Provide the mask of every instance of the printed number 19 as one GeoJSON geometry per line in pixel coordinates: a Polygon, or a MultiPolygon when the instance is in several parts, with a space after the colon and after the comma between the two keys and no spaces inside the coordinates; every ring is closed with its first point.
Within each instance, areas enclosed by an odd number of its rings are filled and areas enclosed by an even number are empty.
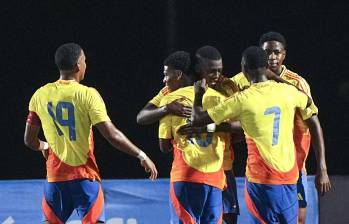
{"type": "Polygon", "coordinates": [[[69,128],[69,138],[71,141],[75,141],[76,139],[75,121],[74,106],[72,103],[68,102],[58,102],[57,106],[56,107],[56,115],[55,113],[54,115],[52,102],[48,102],[47,108],[48,112],[52,119],[59,135],[62,137],[63,133],[60,128],[57,124],[56,122],[62,126],[68,126],[69,128]],[[68,115],[67,119],[63,119],[63,109],[67,109],[68,113],[68,115]]]}
{"type": "Polygon", "coordinates": [[[278,143],[279,129],[280,119],[280,115],[281,111],[279,107],[270,107],[265,110],[264,115],[275,114],[274,116],[273,127],[272,145],[273,146],[277,145],[278,143]]]}

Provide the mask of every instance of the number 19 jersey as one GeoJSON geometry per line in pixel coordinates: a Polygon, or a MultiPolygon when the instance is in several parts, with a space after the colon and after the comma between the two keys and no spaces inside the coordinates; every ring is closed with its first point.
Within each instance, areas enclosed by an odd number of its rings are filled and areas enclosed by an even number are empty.
{"type": "Polygon", "coordinates": [[[248,149],[248,155],[246,171],[246,176],[250,182],[262,184],[293,184],[297,182],[298,172],[295,155],[295,148],[293,140],[293,121],[296,108],[305,109],[307,104],[308,97],[299,91],[295,87],[285,84],[277,83],[273,81],[264,81],[266,82],[257,83],[229,98],[219,105],[213,108],[208,109],[208,112],[213,121],[218,124],[227,119],[235,119],[240,121],[245,132],[248,149]]]}
{"type": "Polygon", "coordinates": [[[49,83],[37,90],[32,97],[29,104],[29,111],[35,112],[40,119],[45,137],[50,147],[49,156],[46,163],[47,167],[47,176],[48,182],[54,182],[85,178],[93,180],[100,180],[99,172],[93,152],[94,148],[92,125],[102,122],[110,120],[107,114],[104,102],[99,94],[94,88],[90,88],[75,81],[59,80],[53,83],[49,83]]]}

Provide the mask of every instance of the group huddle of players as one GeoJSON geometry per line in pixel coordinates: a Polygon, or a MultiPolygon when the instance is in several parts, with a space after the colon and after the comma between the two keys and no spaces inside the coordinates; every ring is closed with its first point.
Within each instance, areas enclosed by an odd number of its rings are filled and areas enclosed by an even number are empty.
{"type": "MultiPolygon", "coordinates": [[[[137,123],[148,124],[159,121],[159,144],[161,152],[170,152],[174,155],[170,177],[170,198],[171,222],[189,224],[237,223],[239,212],[235,179],[232,169],[234,159],[233,142],[246,141],[248,153],[246,168],[245,199],[252,223],[305,223],[307,202],[307,188],[305,163],[311,143],[317,158],[316,187],[322,195],[331,188],[327,172],[325,157],[325,149],[321,126],[317,116],[318,110],[311,97],[309,85],[302,77],[286,68],[283,64],[286,54],[286,40],[279,32],[269,32],[262,35],[258,46],[251,46],[242,51],[241,72],[231,78],[223,75],[222,55],[214,46],[203,46],[193,54],[183,51],[177,51],[169,55],[164,61],[164,88],[137,114],[137,123]]],[[[157,179],[157,170],[151,159],[114,126],[109,117],[103,101],[97,90],[80,84],[84,77],[86,68],[85,55],[81,47],[73,43],[68,43],[59,47],[55,54],[55,62],[60,72],[60,77],[58,81],[44,85],[35,92],[29,103],[29,110],[24,137],[25,144],[34,150],[41,151],[47,160],[47,181],[44,188],[44,197],[42,203],[44,223],[65,223],[75,209],[83,223],[105,223],[103,192],[99,172],[94,155],[92,125],[116,148],[138,158],[146,172],[150,172],[150,179],[157,179]],[[39,140],[38,133],[42,127],[46,141],[39,140]]]]}
{"type": "Polygon", "coordinates": [[[246,173],[245,201],[253,221],[257,223],[305,223],[307,202],[307,184],[305,164],[311,142],[311,134],[313,134],[313,145],[317,159],[317,168],[316,185],[321,195],[330,189],[324,154],[324,146],[321,128],[317,115],[318,109],[311,100],[310,87],[304,78],[286,68],[283,64],[286,54],[286,40],[279,32],[269,32],[262,35],[258,46],[247,48],[242,55],[242,71],[229,79],[222,74],[223,67],[221,53],[213,46],[205,46],[198,49],[193,56],[184,51],[177,51],[167,57],[164,62],[164,82],[166,86],[138,113],[137,120],[138,124],[147,124],[160,120],[159,129],[159,146],[163,152],[173,151],[173,160],[171,174],[170,201],[175,210],[174,214],[184,223],[220,223],[222,219],[227,223],[237,223],[239,208],[236,193],[236,185],[232,167],[234,156],[232,144],[245,139],[248,149],[246,173]],[[194,102],[203,103],[197,107],[194,102]]]}

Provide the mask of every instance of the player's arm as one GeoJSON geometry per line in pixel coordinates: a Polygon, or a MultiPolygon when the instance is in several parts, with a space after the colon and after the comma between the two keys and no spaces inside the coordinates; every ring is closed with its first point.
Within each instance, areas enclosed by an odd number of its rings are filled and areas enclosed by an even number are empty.
{"type": "Polygon", "coordinates": [[[150,158],[141,150],[136,146],[118,129],[117,129],[111,121],[103,121],[105,122],[100,122],[95,125],[99,131],[108,142],[115,148],[123,152],[135,157],[139,158],[142,166],[145,168],[146,172],[150,172],[151,174],[149,178],[152,180],[156,179],[157,177],[158,172],[154,164],[150,158]]]}
{"type": "Polygon", "coordinates": [[[169,114],[172,114],[184,117],[190,117],[191,113],[191,108],[186,106],[185,106],[176,100],[168,104],[161,107],[157,107],[157,106],[151,103],[146,104],[146,106],[138,113],[137,118],[137,123],[143,125],[151,124],[158,121],[163,117],[169,114]]]}
{"type": "Polygon", "coordinates": [[[182,135],[188,135],[205,133],[210,132],[226,132],[236,134],[239,136],[243,135],[243,130],[239,121],[234,121],[230,122],[224,122],[218,125],[210,124],[209,124],[205,126],[193,126],[189,124],[183,125],[183,126],[179,128],[177,132],[182,135]]]}
{"type": "Polygon", "coordinates": [[[171,139],[167,139],[159,138],[159,147],[161,151],[161,152],[166,153],[168,153],[172,151],[173,150],[173,146],[171,142],[171,139]]]}
{"type": "Polygon", "coordinates": [[[41,123],[39,117],[33,112],[29,112],[25,128],[24,139],[24,144],[29,148],[35,151],[41,151],[45,159],[49,158],[48,157],[48,152],[47,150],[49,147],[48,143],[44,141],[40,140],[38,136],[41,129],[41,123]]]}
{"type": "Polygon", "coordinates": [[[296,87],[298,90],[304,93],[309,96],[311,95],[309,94],[308,93],[308,92],[304,90],[301,86],[294,85],[294,84],[282,78],[278,75],[272,71],[268,69],[267,68],[266,75],[269,80],[273,80],[279,83],[282,83],[296,87]]]}
{"type": "Polygon", "coordinates": [[[311,140],[312,146],[314,150],[317,164],[315,181],[316,187],[319,193],[322,195],[327,192],[331,189],[331,184],[328,176],[326,163],[325,156],[325,147],[321,125],[317,115],[313,115],[313,116],[306,120],[305,121],[307,124],[309,128],[311,136],[311,140]]]}
{"type": "Polygon", "coordinates": [[[232,121],[230,122],[225,122],[218,125],[217,126],[216,132],[228,132],[232,134],[233,134],[233,143],[237,143],[242,141],[245,140],[245,135],[241,125],[240,121],[232,121]]]}
{"type": "Polygon", "coordinates": [[[269,80],[273,80],[280,83],[283,83],[297,87],[298,86],[296,86],[289,82],[285,80],[278,75],[272,71],[268,69],[266,71],[266,75],[269,80]]]}
{"type": "Polygon", "coordinates": [[[236,134],[240,134],[243,133],[243,130],[240,122],[238,121],[232,121],[228,122],[224,122],[216,126],[216,132],[227,132],[236,134]]]}

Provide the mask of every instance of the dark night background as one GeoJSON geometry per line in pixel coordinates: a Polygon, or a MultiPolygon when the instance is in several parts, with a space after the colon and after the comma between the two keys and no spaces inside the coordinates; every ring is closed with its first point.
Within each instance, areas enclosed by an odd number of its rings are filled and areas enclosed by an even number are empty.
{"type": "MultiPolygon", "coordinates": [[[[171,157],[160,153],[157,140],[157,124],[146,126],[136,125],[136,114],[162,87],[163,59],[174,50],[187,50],[192,52],[203,45],[213,45],[222,52],[225,74],[231,76],[239,72],[241,52],[250,45],[257,44],[260,35],[271,30],[282,32],[288,42],[288,49],[285,64],[292,70],[303,76],[310,84],[313,97],[320,110],[319,117],[324,131],[328,169],[330,174],[349,174],[348,156],[349,144],[348,130],[349,126],[349,80],[348,76],[349,42],[349,1],[329,1],[322,3],[315,1],[225,1],[164,0],[160,1],[89,1],[36,1],[5,1],[0,8],[1,20],[1,99],[1,167],[0,179],[45,178],[45,164],[40,154],[25,147],[23,141],[23,135],[30,97],[39,86],[58,79],[58,72],[54,64],[53,56],[57,47],[66,42],[77,42],[84,48],[87,58],[87,68],[86,79],[81,83],[97,88],[105,100],[109,114],[114,123],[137,145],[141,147],[156,163],[161,177],[168,177],[171,157]]],[[[137,160],[114,149],[95,131],[95,154],[103,178],[142,178],[146,177],[137,160]]],[[[239,145],[236,150],[236,162],[235,166],[238,175],[243,175],[244,161],[246,154],[243,146],[239,145]]],[[[308,163],[309,173],[314,174],[314,155],[311,150],[308,163]]]]}

